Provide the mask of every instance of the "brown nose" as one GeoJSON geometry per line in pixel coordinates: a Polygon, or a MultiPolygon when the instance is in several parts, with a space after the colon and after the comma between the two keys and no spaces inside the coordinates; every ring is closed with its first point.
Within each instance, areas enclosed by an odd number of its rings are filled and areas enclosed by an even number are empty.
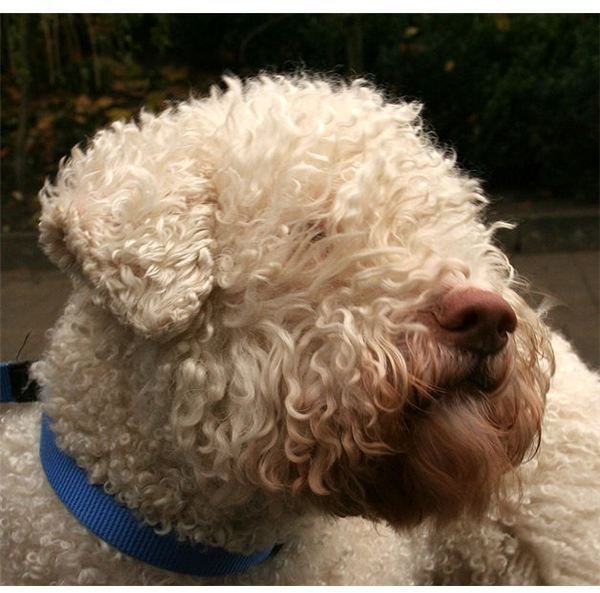
{"type": "Polygon", "coordinates": [[[441,340],[453,346],[481,353],[488,354],[500,351],[508,341],[508,333],[513,333],[517,325],[517,318],[511,306],[501,297],[493,292],[470,287],[452,290],[443,297],[434,315],[439,326],[439,336],[441,340]]]}

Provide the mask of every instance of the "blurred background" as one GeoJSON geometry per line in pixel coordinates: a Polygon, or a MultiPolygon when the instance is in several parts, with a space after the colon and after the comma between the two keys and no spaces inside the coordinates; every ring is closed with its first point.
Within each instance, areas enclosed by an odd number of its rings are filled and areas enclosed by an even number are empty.
{"type": "Polygon", "coordinates": [[[499,236],[518,270],[531,279],[535,287],[558,298],[550,321],[569,337],[590,364],[600,365],[598,258],[600,16],[590,14],[136,14],[2,14],[1,19],[1,85],[2,313],[2,358],[13,358],[28,332],[32,333],[20,355],[36,357],[43,343],[43,331],[60,310],[68,288],[63,278],[52,271],[34,243],[38,212],[37,194],[46,177],[54,176],[59,159],[98,128],[135,114],[142,108],[157,112],[173,101],[204,94],[227,71],[244,77],[261,72],[317,71],[344,77],[364,76],[391,95],[424,102],[424,115],[440,143],[456,150],[461,166],[482,180],[492,202],[491,216],[520,223],[517,229],[499,236]]]}

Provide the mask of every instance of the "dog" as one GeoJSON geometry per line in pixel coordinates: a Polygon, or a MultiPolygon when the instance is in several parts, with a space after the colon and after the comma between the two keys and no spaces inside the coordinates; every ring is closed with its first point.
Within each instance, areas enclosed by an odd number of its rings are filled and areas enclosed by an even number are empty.
{"type": "Polygon", "coordinates": [[[420,117],[420,104],[390,100],[366,81],[340,82],[319,76],[264,76],[242,81],[230,76],[206,98],[193,98],[156,115],[142,112],[136,121],[114,123],[72,154],[41,192],[40,242],[49,258],[72,278],[73,292],[32,375],[43,388],[42,404],[5,405],[1,420],[2,581],[7,584],[559,584],[599,582],[600,381],[520,296],[520,280],[493,236],[502,223],[484,223],[486,199],[479,183],[460,170],[453,155],[437,146],[420,117]],[[80,514],[125,515],[152,543],[121,542],[102,535],[105,519],[82,519],[80,514]],[[58,473],[82,487],[73,504],[58,473]],[[156,557],[136,549],[157,546],[156,557]]]}

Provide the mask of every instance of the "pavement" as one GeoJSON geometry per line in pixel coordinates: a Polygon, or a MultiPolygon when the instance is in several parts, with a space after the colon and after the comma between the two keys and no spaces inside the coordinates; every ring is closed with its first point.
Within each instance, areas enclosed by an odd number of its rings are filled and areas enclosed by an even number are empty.
{"type": "MultiPolygon", "coordinates": [[[[525,297],[534,305],[539,304],[544,295],[552,297],[554,305],[549,314],[547,322],[570,340],[582,358],[593,368],[600,369],[600,253],[598,248],[599,222],[597,209],[558,210],[554,208],[541,208],[513,207],[500,206],[494,213],[505,219],[514,220],[520,223],[517,231],[502,231],[500,238],[508,252],[516,270],[530,281],[531,289],[525,297]]],[[[0,306],[0,360],[35,360],[42,354],[48,330],[59,316],[70,290],[69,281],[63,274],[54,269],[37,247],[35,234],[27,233],[11,233],[2,235],[2,252],[0,306]]]]}

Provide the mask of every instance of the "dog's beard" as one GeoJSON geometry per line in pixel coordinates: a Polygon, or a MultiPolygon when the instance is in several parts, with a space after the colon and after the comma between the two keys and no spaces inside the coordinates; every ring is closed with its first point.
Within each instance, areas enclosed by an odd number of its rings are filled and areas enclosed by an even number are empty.
{"type": "Polygon", "coordinates": [[[482,513],[493,496],[499,494],[505,474],[524,460],[528,454],[534,452],[539,439],[543,409],[543,398],[523,390],[521,381],[515,381],[501,391],[491,393],[475,392],[469,388],[446,393],[444,398],[435,400],[425,409],[408,412],[405,418],[406,434],[401,454],[378,460],[374,467],[372,484],[366,486],[366,499],[377,515],[398,526],[415,524],[430,516],[441,522],[455,518],[464,511],[476,514],[482,513]]]}
{"type": "Polygon", "coordinates": [[[336,467],[342,486],[335,496],[320,499],[317,504],[338,515],[359,515],[386,520],[395,527],[412,526],[430,517],[442,524],[465,513],[482,515],[493,498],[502,495],[509,472],[535,453],[539,444],[545,397],[553,365],[551,352],[544,331],[535,319],[537,332],[518,331],[505,351],[491,357],[480,357],[465,352],[458,354],[426,341],[410,344],[412,365],[408,369],[410,376],[410,393],[405,394],[402,409],[381,418],[382,436],[394,453],[362,459],[361,467],[336,467]]]}

